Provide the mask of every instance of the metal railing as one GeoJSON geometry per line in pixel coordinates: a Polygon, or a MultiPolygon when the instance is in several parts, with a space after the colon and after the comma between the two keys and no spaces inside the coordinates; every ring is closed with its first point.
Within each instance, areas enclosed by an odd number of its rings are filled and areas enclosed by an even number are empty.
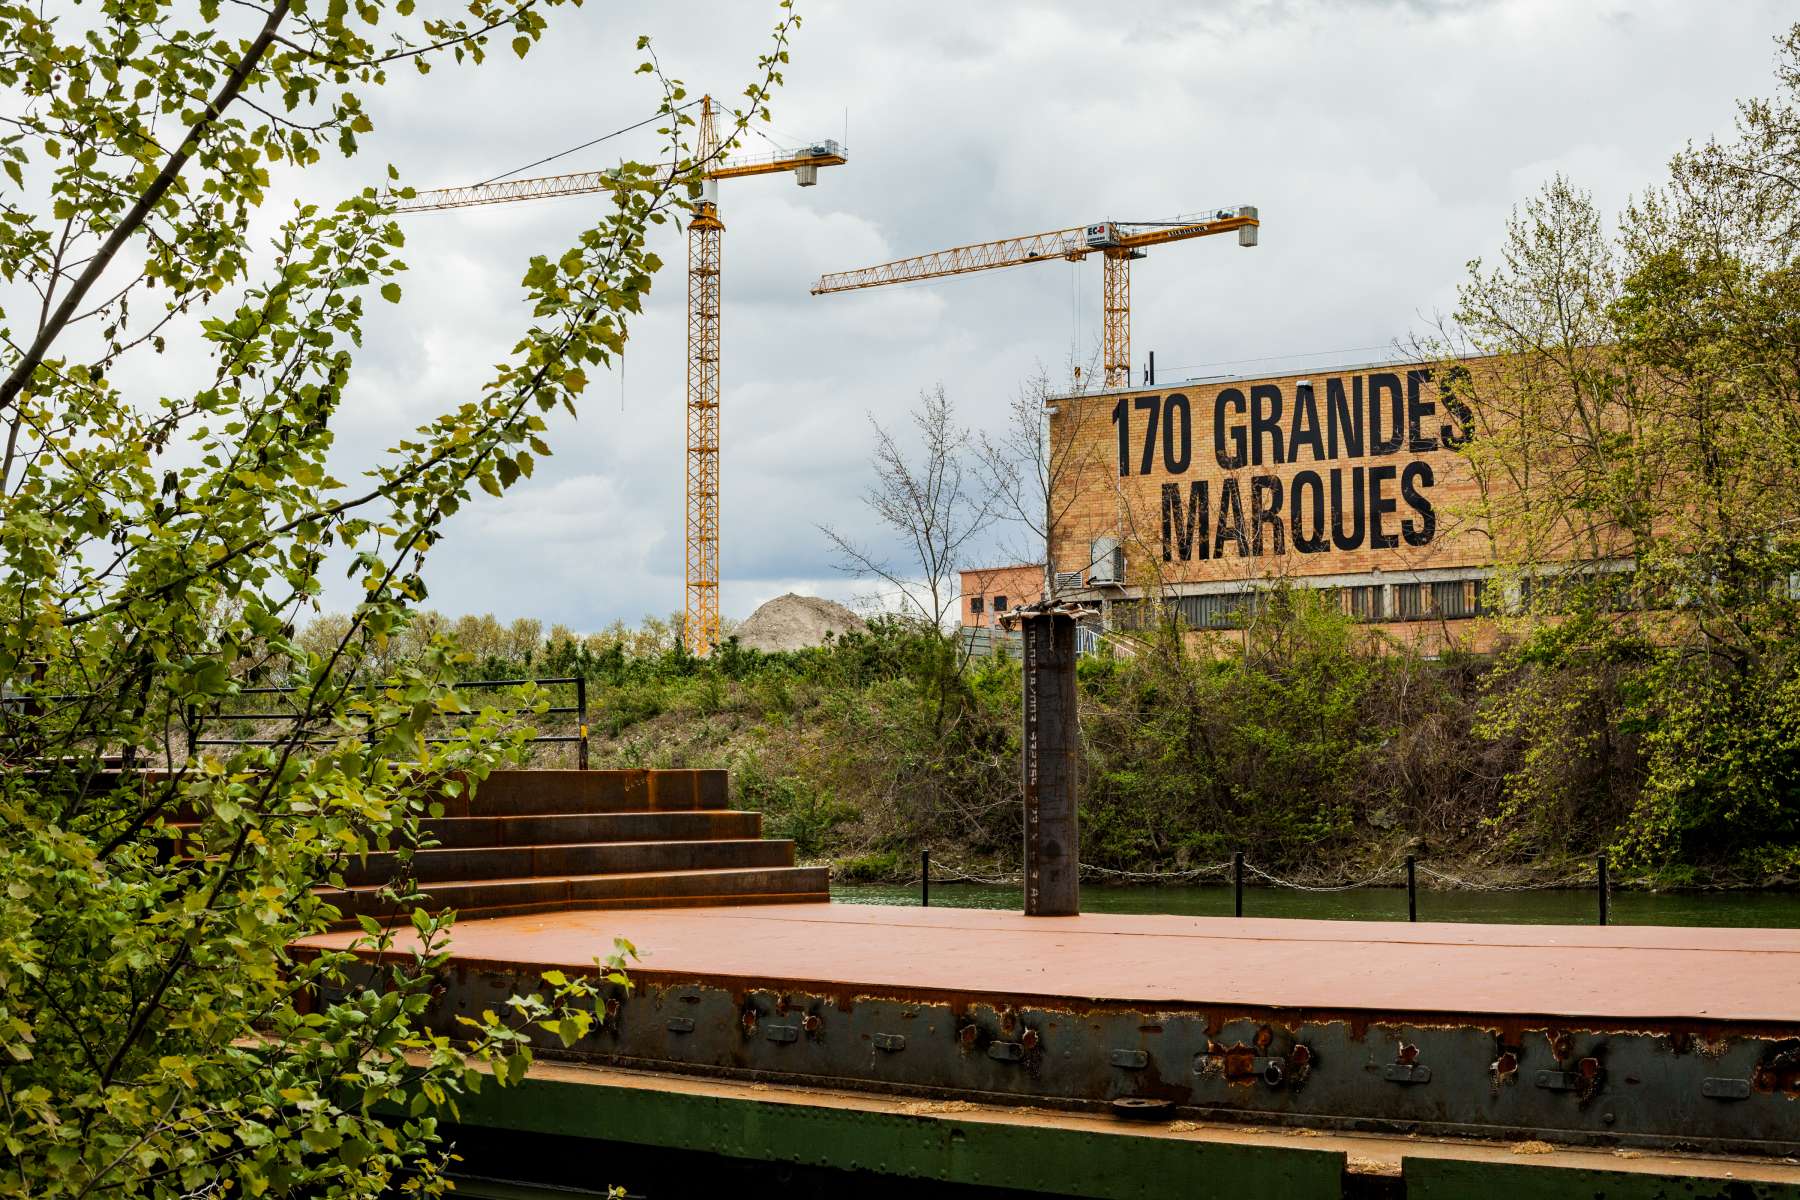
{"type": "MultiPolygon", "coordinates": [[[[542,716],[576,716],[577,732],[573,734],[537,734],[525,740],[531,743],[574,743],[577,748],[577,769],[588,770],[589,763],[587,686],[584,676],[459,681],[451,685],[452,690],[517,687],[528,685],[549,686],[574,685],[576,696],[574,705],[552,706],[542,709],[542,716]]],[[[284,744],[294,738],[242,737],[199,737],[208,721],[289,721],[300,723],[306,720],[306,714],[275,711],[225,712],[217,709],[204,713],[190,705],[185,715],[188,750],[191,756],[200,746],[247,746],[284,744]]],[[[236,696],[273,696],[293,694],[299,690],[293,687],[264,686],[239,689],[236,696]]],[[[456,740],[448,737],[426,737],[427,743],[442,744],[456,740]]]]}

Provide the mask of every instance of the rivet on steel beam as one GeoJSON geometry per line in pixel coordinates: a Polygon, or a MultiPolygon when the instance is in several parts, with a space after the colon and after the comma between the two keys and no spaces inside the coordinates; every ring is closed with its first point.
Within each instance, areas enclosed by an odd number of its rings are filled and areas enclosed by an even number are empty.
{"type": "Polygon", "coordinates": [[[820,1029],[822,1024],[821,1018],[816,1014],[809,1014],[803,1019],[802,1026],[805,1032],[809,1034],[816,1034],[820,1029]]]}
{"type": "Polygon", "coordinates": [[[1110,1055],[1110,1062],[1112,1066],[1123,1069],[1134,1070],[1140,1070],[1146,1068],[1148,1064],[1148,1056],[1146,1051],[1129,1049],[1114,1049],[1110,1055]]]}
{"type": "Polygon", "coordinates": [[[1750,1099],[1752,1092],[1751,1083],[1748,1079],[1734,1078],[1710,1077],[1703,1080],[1701,1090],[1704,1097],[1721,1100],[1733,1101],[1750,1099]]]}

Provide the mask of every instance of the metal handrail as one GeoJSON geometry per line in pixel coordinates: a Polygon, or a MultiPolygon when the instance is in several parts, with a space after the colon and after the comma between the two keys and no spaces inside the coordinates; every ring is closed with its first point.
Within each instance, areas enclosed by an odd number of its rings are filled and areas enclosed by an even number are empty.
{"type": "MultiPolygon", "coordinates": [[[[576,690],[576,704],[569,706],[552,706],[543,710],[546,715],[575,715],[579,731],[575,734],[539,734],[526,740],[532,743],[576,743],[579,770],[589,770],[589,729],[586,680],[582,675],[528,679],[472,680],[453,683],[451,689],[516,687],[530,684],[549,686],[573,684],[576,690]]],[[[204,738],[197,736],[202,717],[195,707],[189,706],[185,720],[190,754],[200,746],[248,746],[284,744],[295,739],[255,738],[204,738]]],[[[215,710],[208,719],[243,720],[287,720],[300,723],[306,719],[303,714],[274,712],[222,713],[215,710]]],[[[237,695],[283,695],[298,692],[298,687],[270,685],[238,689],[237,695]]],[[[441,737],[426,737],[428,744],[446,744],[456,739],[441,737]]],[[[302,739],[302,744],[321,744],[328,739],[302,739]]]]}

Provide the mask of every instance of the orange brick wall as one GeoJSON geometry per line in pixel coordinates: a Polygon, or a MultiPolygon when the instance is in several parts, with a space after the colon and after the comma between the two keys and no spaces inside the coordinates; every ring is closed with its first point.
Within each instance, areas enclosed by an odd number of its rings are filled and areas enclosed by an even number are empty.
{"type": "Polygon", "coordinates": [[[1041,600],[1043,592],[1043,564],[1030,564],[970,569],[961,572],[961,624],[965,626],[992,626],[996,600],[1004,596],[1008,608],[1041,600]],[[982,600],[981,612],[975,612],[973,602],[976,598],[982,600]]]}

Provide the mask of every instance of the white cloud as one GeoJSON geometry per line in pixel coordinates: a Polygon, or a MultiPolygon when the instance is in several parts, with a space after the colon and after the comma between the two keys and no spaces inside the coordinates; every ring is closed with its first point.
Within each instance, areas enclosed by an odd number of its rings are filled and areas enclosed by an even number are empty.
{"type": "MultiPolygon", "coordinates": [[[[968,4],[806,0],[771,138],[840,136],[848,107],[851,161],[802,191],[780,176],[724,184],[724,608],[732,616],[790,588],[848,600],[860,589],[833,571],[817,521],[876,536],[860,506],[869,440],[866,413],[898,425],[918,391],[942,380],[971,423],[995,422],[1018,382],[1038,366],[1089,353],[1098,330],[1099,264],[1038,265],[918,287],[812,298],[816,275],[913,253],[1106,218],[1155,219],[1222,203],[1257,203],[1267,224],[1254,252],[1221,238],[1159,248],[1134,268],[1134,357],[1154,348],[1163,367],[1387,344],[1451,302],[1466,259],[1493,251],[1508,211],[1554,171],[1566,172],[1611,210],[1652,180],[1683,141],[1729,130],[1735,98],[1768,90],[1773,38],[1793,12],[1777,0],[1711,6],[1675,0],[1335,3],[1288,0],[1213,4],[968,4]]],[[[553,421],[554,457],[503,502],[471,504],[427,568],[436,608],[534,616],[586,628],[680,607],[686,246],[667,230],[656,247],[668,263],[633,331],[623,379],[596,376],[579,419],[553,421]]],[[[750,77],[776,9],[736,0],[677,6],[558,10],[546,46],[522,63],[502,53],[480,70],[441,68],[422,80],[403,71],[375,108],[377,131],[357,160],[302,177],[319,200],[377,179],[390,160],[418,187],[479,180],[639,119],[657,102],[631,46],[638,31],[654,34],[665,65],[694,88],[734,95],[750,77]]],[[[599,201],[560,200],[410,217],[405,305],[376,304],[339,445],[347,468],[443,407],[473,395],[524,327],[518,284],[528,254],[560,252],[599,201]]],[[[538,169],[582,170],[656,149],[647,130],[538,169]]],[[[161,363],[151,378],[163,391],[179,386],[179,367],[161,363]]]]}

